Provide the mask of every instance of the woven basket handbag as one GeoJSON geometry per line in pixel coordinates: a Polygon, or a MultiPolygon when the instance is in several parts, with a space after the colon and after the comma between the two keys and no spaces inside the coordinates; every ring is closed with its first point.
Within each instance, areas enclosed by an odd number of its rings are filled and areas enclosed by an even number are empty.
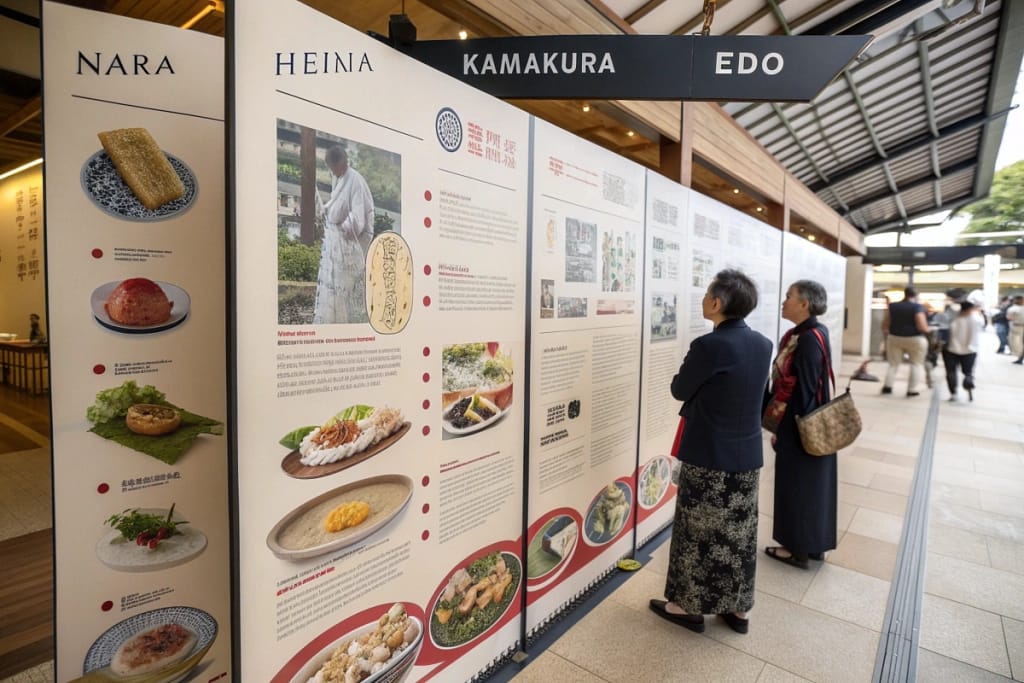
{"type": "MultiPolygon", "coordinates": [[[[853,400],[848,382],[845,392],[805,415],[795,417],[802,444],[806,452],[815,456],[830,455],[852,444],[862,430],[862,421],[853,400]]],[[[835,380],[827,350],[819,329],[812,330],[822,347],[828,372],[834,390],[835,380]]]]}

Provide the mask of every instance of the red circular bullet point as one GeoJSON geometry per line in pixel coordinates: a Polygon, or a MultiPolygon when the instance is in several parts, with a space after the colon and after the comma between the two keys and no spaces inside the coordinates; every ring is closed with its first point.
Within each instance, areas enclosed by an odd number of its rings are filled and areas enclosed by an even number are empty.
{"type": "Polygon", "coordinates": [[[431,201],[432,197],[432,193],[428,190],[424,192],[424,199],[427,201],[431,201]]]}
{"type": "Polygon", "coordinates": [[[101,610],[105,612],[110,611],[113,607],[113,602],[108,600],[108,601],[103,602],[101,606],[101,610]]]}
{"type": "Polygon", "coordinates": [[[97,492],[101,494],[107,493],[110,488],[108,483],[102,483],[97,486],[97,492]]]}
{"type": "Polygon", "coordinates": [[[422,513],[427,515],[428,511],[429,513],[430,507],[429,503],[425,503],[422,507],[422,513]]]}
{"type": "Polygon", "coordinates": [[[432,271],[431,266],[429,265],[425,265],[423,269],[424,274],[426,275],[430,275],[432,271]]]}
{"type": "Polygon", "coordinates": [[[103,364],[98,364],[93,367],[94,374],[100,375],[105,373],[106,369],[103,364]]]}
{"type": "Polygon", "coordinates": [[[425,541],[429,539],[430,535],[430,534],[429,530],[424,530],[421,535],[422,540],[425,541]]]}
{"type": "Polygon", "coordinates": [[[423,223],[425,227],[430,228],[432,224],[432,222],[430,218],[429,217],[425,217],[423,223]]]}
{"type": "Polygon", "coordinates": [[[426,425],[421,430],[423,435],[426,436],[430,434],[430,427],[426,425]]]}
{"type": "Polygon", "coordinates": [[[430,355],[430,348],[428,347],[423,347],[423,348],[422,352],[424,357],[429,357],[430,355]]]}
{"type": "Polygon", "coordinates": [[[430,374],[426,372],[422,374],[422,380],[425,384],[426,383],[430,381],[430,374]]]}
{"type": "Polygon", "coordinates": [[[422,403],[422,407],[425,411],[426,410],[430,408],[430,403],[429,399],[425,399],[422,403]]]}
{"type": "Polygon", "coordinates": [[[430,481],[430,480],[429,476],[423,476],[421,482],[422,486],[425,487],[429,485],[430,481]]]}
{"type": "Polygon", "coordinates": [[[429,296],[424,296],[423,299],[423,304],[425,307],[429,307],[431,303],[431,300],[429,296]]]}
{"type": "Polygon", "coordinates": [[[99,259],[103,257],[103,251],[98,248],[94,248],[96,249],[92,249],[91,254],[93,258],[98,259],[99,259]]]}

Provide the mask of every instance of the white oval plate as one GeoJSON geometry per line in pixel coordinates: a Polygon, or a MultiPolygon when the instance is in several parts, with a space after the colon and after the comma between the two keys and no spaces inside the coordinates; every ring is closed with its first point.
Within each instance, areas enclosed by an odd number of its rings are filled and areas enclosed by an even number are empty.
{"type": "Polygon", "coordinates": [[[124,325],[111,319],[106,310],[105,305],[113,291],[123,280],[106,283],[96,288],[91,294],[90,303],[93,315],[99,324],[106,328],[116,332],[131,334],[145,334],[163,331],[180,325],[188,316],[190,309],[190,296],[185,290],[178,286],[170,283],[159,281],[154,281],[164,292],[172,304],[171,316],[168,320],[155,325],[141,326],[124,325]]]}
{"type": "MultiPolygon", "coordinates": [[[[96,546],[97,557],[106,566],[117,571],[132,572],[140,572],[161,570],[183,564],[200,555],[207,546],[207,537],[190,523],[178,527],[180,533],[161,541],[155,550],[139,546],[133,541],[123,539],[119,531],[111,529],[101,537],[96,546]]],[[[138,511],[166,517],[168,509],[141,509],[138,511]]],[[[177,521],[184,519],[177,509],[173,517],[177,521]]]]}

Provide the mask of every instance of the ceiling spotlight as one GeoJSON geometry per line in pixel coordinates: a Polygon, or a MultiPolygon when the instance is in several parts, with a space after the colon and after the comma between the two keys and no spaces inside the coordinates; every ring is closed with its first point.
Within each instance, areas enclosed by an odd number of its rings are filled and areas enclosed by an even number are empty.
{"type": "Polygon", "coordinates": [[[468,37],[468,33],[465,29],[458,31],[458,36],[460,40],[466,40],[468,37]]]}
{"type": "Polygon", "coordinates": [[[734,194],[739,194],[740,190],[738,188],[734,188],[733,191],[734,194]]]}
{"type": "Polygon", "coordinates": [[[630,137],[632,137],[635,135],[634,131],[630,130],[631,131],[627,131],[627,135],[630,137]]]}
{"type": "Polygon", "coordinates": [[[759,206],[757,208],[756,206],[756,211],[760,213],[763,212],[763,208],[759,206]]]}
{"type": "Polygon", "coordinates": [[[812,242],[816,240],[816,236],[812,234],[813,235],[808,235],[807,239],[812,242]]]}
{"type": "Polygon", "coordinates": [[[591,108],[589,104],[586,104],[582,105],[582,111],[586,113],[587,112],[589,112],[591,108]]]}

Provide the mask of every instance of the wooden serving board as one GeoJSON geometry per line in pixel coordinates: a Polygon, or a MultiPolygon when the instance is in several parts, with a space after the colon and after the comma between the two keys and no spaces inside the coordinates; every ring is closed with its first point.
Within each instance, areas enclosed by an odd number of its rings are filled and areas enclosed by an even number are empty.
{"type": "Polygon", "coordinates": [[[364,461],[386,449],[403,437],[410,429],[411,423],[407,421],[401,425],[399,429],[376,444],[371,446],[365,450],[350,457],[331,463],[323,465],[307,466],[301,463],[301,455],[298,450],[291,451],[283,460],[281,466],[284,472],[292,477],[300,479],[315,479],[341,471],[364,461]]]}

